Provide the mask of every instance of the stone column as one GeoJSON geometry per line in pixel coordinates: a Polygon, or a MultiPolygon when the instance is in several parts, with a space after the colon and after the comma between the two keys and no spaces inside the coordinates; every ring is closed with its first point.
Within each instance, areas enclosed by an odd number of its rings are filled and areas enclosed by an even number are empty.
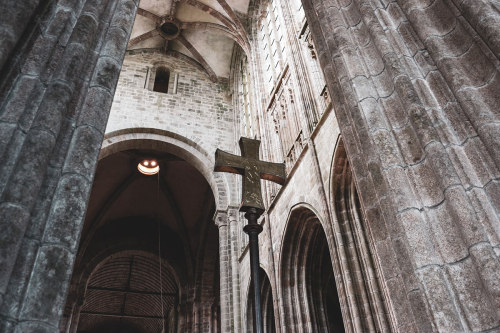
{"type": "Polygon", "coordinates": [[[243,227],[243,223],[239,221],[239,208],[230,208],[228,212],[230,231],[230,258],[232,277],[231,275],[232,298],[234,332],[241,332],[241,312],[240,301],[241,297],[240,290],[239,265],[239,257],[238,234],[243,227]]]}
{"type": "Polygon", "coordinates": [[[230,282],[231,278],[228,273],[230,264],[230,250],[228,238],[229,234],[228,217],[228,213],[224,211],[217,211],[214,218],[216,224],[219,229],[219,256],[220,278],[220,295],[221,327],[222,333],[232,332],[232,318],[230,318],[230,309],[231,305],[230,290],[230,282]]]}
{"type": "MultiPolygon", "coordinates": [[[[353,0],[348,3],[334,0],[304,0],[304,5],[352,168],[383,277],[382,281],[394,327],[401,331],[481,331],[499,328],[500,289],[497,276],[500,271],[499,252],[500,171],[499,114],[500,78],[498,58],[493,55],[499,44],[495,39],[488,39],[488,46],[481,42],[481,36],[463,20],[459,9],[449,1],[398,0],[390,3],[370,0],[353,0]]],[[[479,14],[489,11],[473,2],[462,1],[464,12],[469,2],[479,9],[479,14]]],[[[470,13],[465,15],[472,22],[476,14],[470,13]]]]}
{"type": "Polygon", "coordinates": [[[500,5],[497,1],[487,0],[452,0],[468,22],[475,30],[492,51],[496,57],[500,59],[500,5]]]}
{"type": "MultiPolygon", "coordinates": [[[[46,7],[36,9],[36,1],[11,1],[12,6],[17,9],[27,7],[28,22],[30,48],[19,49],[17,54],[9,53],[5,64],[18,64],[1,70],[10,74],[0,80],[2,102],[0,109],[0,227],[0,331],[5,332],[53,332],[57,330],[65,299],[98,156],[113,96],[138,4],[136,0],[68,1],[44,1],[46,7]]],[[[17,33],[13,33],[6,41],[16,40],[17,33]]],[[[10,15],[10,9],[2,12],[4,16],[10,15]]],[[[12,20],[1,20],[7,24],[12,20]]]]}

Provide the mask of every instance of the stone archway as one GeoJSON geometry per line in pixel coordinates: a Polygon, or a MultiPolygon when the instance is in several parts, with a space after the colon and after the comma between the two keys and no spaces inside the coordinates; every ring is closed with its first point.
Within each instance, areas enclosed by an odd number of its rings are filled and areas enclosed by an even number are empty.
{"type": "Polygon", "coordinates": [[[286,332],[300,332],[304,330],[314,332],[345,332],[337,287],[333,270],[332,262],[325,233],[320,221],[313,211],[300,205],[291,211],[283,242],[280,267],[281,291],[283,305],[282,326],[286,332]]]}
{"type": "Polygon", "coordinates": [[[169,152],[176,155],[185,160],[195,167],[205,178],[210,185],[216,200],[217,210],[227,210],[233,194],[224,174],[213,172],[213,155],[209,154],[197,143],[189,139],[169,131],[150,128],[133,128],[129,129],[116,131],[106,134],[99,156],[99,159],[105,158],[111,154],[134,147],[138,148],[153,149],[169,152]]]}
{"type": "Polygon", "coordinates": [[[335,217],[335,225],[337,240],[336,244],[342,244],[336,248],[342,259],[339,264],[341,269],[346,290],[351,297],[346,298],[343,305],[348,309],[349,323],[353,330],[359,332],[382,332],[390,330],[390,324],[383,296],[383,291],[379,279],[379,270],[376,266],[376,259],[373,255],[373,251],[367,224],[363,214],[350,165],[342,138],[339,138],[333,162],[331,180],[331,193],[335,217]]]}
{"type": "Polygon", "coordinates": [[[164,323],[166,327],[165,331],[170,332],[177,324],[178,317],[177,308],[180,296],[179,289],[179,279],[176,275],[175,270],[166,262],[162,260],[162,288],[159,287],[159,278],[160,272],[157,254],[144,251],[122,251],[111,255],[97,265],[88,278],[84,280],[86,286],[78,316],[72,325],[80,331],[87,332],[112,332],[132,328],[139,332],[160,332],[164,323]],[[121,307],[125,310],[131,311],[140,309],[137,316],[118,316],[114,313],[117,307],[121,307]],[[165,323],[161,320],[165,317],[165,323]]]}
{"type": "MultiPolygon", "coordinates": [[[[155,139],[146,135],[117,140],[117,136],[111,136],[101,154],[89,203],[81,239],[61,330],[67,332],[91,332],[102,325],[120,325],[120,322],[129,321],[141,329],[150,332],[160,332],[164,329],[158,323],[166,323],[165,332],[189,331],[210,332],[220,332],[219,269],[219,240],[217,226],[212,222],[216,206],[212,187],[216,182],[205,177],[209,169],[199,157],[204,156],[193,148],[189,151],[177,145],[157,134],[155,139]],[[100,294],[88,300],[89,286],[93,286],[93,277],[90,273],[100,262],[117,252],[143,250],[166,262],[178,284],[178,289],[166,293],[176,293],[174,301],[163,305],[169,311],[158,314],[158,285],[145,291],[140,289],[140,284],[112,287],[98,284],[100,294]],[[157,159],[161,171],[156,175],[150,176],[139,173],[137,169],[138,163],[145,157],[157,159]],[[112,303],[110,308],[103,312],[105,302],[112,303]],[[123,297],[114,298],[108,295],[110,291],[123,297]],[[116,303],[121,304],[119,309],[112,306],[116,303]],[[133,300],[139,295],[143,298],[138,301],[133,300]]],[[[154,264],[154,260],[135,254],[129,254],[126,259],[130,272],[125,274],[132,283],[136,280],[152,281],[151,274],[156,274],[153,268],[142,272],[137,268],[154,264]]],[[[117,272],[113,278],[118,281],[123,278],[117,272]]]]}

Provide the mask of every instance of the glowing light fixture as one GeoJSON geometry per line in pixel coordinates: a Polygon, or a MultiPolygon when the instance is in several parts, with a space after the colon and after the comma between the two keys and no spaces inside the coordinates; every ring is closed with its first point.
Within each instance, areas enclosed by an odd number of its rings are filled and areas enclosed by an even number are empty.
{"type": "Polygon", "coordinates": [[[148,175],[153,175],[158,173],[159,171],[159,165],[157,161],[153,159],[149,160],[145,159],[140,162],[137,167],[139,171],[143,174],[148,175]]]}

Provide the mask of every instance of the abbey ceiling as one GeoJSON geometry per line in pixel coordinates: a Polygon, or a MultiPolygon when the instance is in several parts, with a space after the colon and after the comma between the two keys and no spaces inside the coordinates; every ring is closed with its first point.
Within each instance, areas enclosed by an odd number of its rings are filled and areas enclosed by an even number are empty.
{"type": "Polygon", "coordinates": [[[229,77],[231,56],[235,42],[244,48],[248,45],[248,39],[242,23],[248,10],[249,0],[169,0],[165,1],[159,0],[142,0],[140,4],[128,46],[129,50],[136,49],[153,48],[162,49],[168,53],[181,53],[191,58],[203,66],[211,78],[222,77],[229,77]]]}

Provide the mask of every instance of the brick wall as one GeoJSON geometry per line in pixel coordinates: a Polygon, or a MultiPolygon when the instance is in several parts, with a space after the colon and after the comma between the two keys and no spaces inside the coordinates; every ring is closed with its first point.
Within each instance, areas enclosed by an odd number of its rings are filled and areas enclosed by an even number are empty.
{"type": "Polygon", "coordinates": [[[170,131],[193,141],[200,145],[207,153],[212,154],[216,148],[232,150],[234,146],[233,124],[234,120],[233,109],[230,98],[227,93],[227,84],[222,80],[218,83],[212,82],[204,72],[193,64],[175,57],[162,54],[156,51],[142,51],[129,51],[125,57],[106,130],[106,134],[117,130],[135,128],[152,128],[170,131]],[[160,65],[170,69],[169,93],[165,94],[150,90],[154,79],[154,69],[160,65]],[[177,91],[173,94],[175,75],[178,75],[177,91]]]}

